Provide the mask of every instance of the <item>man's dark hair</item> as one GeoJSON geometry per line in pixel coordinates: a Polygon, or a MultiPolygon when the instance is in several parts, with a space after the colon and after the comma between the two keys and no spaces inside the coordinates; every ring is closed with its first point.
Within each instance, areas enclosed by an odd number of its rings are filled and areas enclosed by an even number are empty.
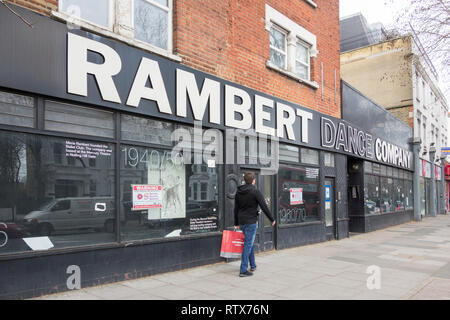
{"type": "Polygon", "coordinates": [[[248,172],[244,174],[244,180],[246,183],[247,184],[252,184],[254,179],[255,179],[255,174],[251,172],[248,172]]]}

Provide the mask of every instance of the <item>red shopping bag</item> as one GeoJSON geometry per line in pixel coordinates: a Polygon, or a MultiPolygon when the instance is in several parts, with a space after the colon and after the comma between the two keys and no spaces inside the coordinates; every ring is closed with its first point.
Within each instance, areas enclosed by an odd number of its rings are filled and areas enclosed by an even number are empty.
{"type": "Polygon", "coordinates": [[[221,249],[220,256],[226,258],[240,258],[242,254],[243,250],[244,240],[244,235],[242,231],[234,231],[224,230],[223,233],[221,249]]]}

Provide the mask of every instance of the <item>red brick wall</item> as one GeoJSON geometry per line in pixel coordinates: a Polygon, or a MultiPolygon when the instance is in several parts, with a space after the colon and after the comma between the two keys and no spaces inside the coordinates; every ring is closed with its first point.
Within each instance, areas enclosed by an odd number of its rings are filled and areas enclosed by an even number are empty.
{"type": "Polygon", "coordinates": [[[307,107],[340,118],[340,105],[339,68],[340,64],[339,51],[339,0],[318,0],[316,9],[303,0],[174,0],[174,51],[183,58],[183,63],[200,70],[307,107]],[[315,35],[317,40],[318,57],[311,60],[311,79],[321,85],[321,62],[324,66],[324,98],[321,97],[321,88],[314,89],[266,67],[266,61],[270,59],[269,33],[265,28],[265,7],[266,3],[315,35]],[[337,96],[335,105],[334,86],[334,72],[335,68],[337,73],[337,96]]]}
{"type": "Polygon", "coordinates": [[[7,0],[7,2],[20,6],[27,8],[36,12],[44,14],[49,15],[52,10],[57,10],[58,4],[58,0],[7,0]]]}

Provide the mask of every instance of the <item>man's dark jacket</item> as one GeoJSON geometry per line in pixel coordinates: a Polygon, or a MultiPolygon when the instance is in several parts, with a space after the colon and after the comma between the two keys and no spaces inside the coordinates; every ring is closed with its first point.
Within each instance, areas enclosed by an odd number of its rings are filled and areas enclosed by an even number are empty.
{"type": "Polygon", "coordinates": [[[235,215],[235,225],[253,224],[257,222],[258,218],[258,204],[264,212],[270,221],[273,223],[274,219],[267,205],[263,196],[259,190],[255,186],[251,184],[246,184],[238,187],[238,189],[235,198],[234,217],[235,215]]]}

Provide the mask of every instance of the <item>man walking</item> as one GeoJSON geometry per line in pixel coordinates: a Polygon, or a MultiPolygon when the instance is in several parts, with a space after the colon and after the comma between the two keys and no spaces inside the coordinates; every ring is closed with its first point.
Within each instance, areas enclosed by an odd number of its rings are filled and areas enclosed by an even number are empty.
{"type": "Polygon", "coordinates": [[[256,266],[254,252],[254,242],[257,228],[258,214],[258,205],[264,212],[268,218],[274,227],[276,223],[268,207],[262,194],[255,186],[255,182],[256,182],[254,173],[248,172],[244,174],[245,185],[239,186],[235,197],[234,217],[235,216],[235,229],[241,229],[245,236],[243,252],[241,257],[240,276],[243,277],[253,275],[252,271],[256,271],[256,266]],[[250,265],[251,271],[248,270],[248,265],[250,261],[250,265]]]}

